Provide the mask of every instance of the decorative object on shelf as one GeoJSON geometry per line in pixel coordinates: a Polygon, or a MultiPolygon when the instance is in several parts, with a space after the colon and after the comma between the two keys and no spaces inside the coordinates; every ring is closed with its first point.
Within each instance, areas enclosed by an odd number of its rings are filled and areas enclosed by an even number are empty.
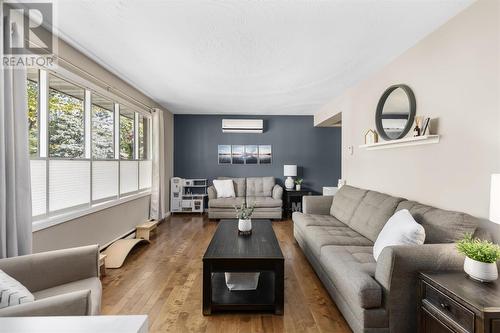
{"type": "Polygon", "coordinates": [[[258,285],[259,280],[260,272],[253,272],[249,273],[243,272],[225,272],[225,277],[226,285],[230,291],[241,291],[256,290],[258,285]]]}
{"type": "Polygon", "coordinates": [[[464,271],[473,279],[482,282],[488,282],[495,281],[498,277],[498,272],[496,263],[500,256],[500,246],[492,243],[488,241],[475,238],[473,238],[471,234],[467,234],[464,238],[457,243],[457,250],[466,256],[464,263],[464,271]]]}
{"type": "Polygon", "coordinates": [[[365,144],[373,144],[378,142],[378,135],[376,131],[369,129],[365,134],[365,144]]]}
{"type": "Polygon", "coordinates": [[[252,226],[251,217],[253,213],[254,209],[254,207],[249,207],[244,203],[239,207],[235,206],[236,214],[237,218],[239,219],[238,224],[238,231],[239,235],[250,235],[252,232],[252,226]]]}
{"type": "Polygon", "coordinates": [[[425,117],[422,123],[421,135],[424,136],[428,134],[430,134],[430,120],[432,120],[428,117],[425,117]]]}
{"type": "Polygon", "coordinates": [[[207,196],[207,179],[185,179],[177,177],[173,177],[171,180],[171,213],[184,212],[189,212],[204,213],[205,198],[207,196]]]}
{"type": "Polygon", "coordinates": [[[294,181],[295,183],[295,187],[296,191],[300,191],[301,189],[301,184],[303,183],[303,179],[302,178],[298,178],[294,181]]]}
{"type": "Polygon", "coordinates": [[[292,177],[296,177],[297,175],[297,165],[284,165],[284,176],[288,178],[285,181],[285,187],[288,189],[292,189],[294,185],[294,181],[292,177]]]}
{"type": "Polygon", "coordinates": [[[376,125],[378,133],[384,140],[395,140],[400,139],[406,136],[410,130],[413,124],[416,111],[416,101],[413,92],[409,86],[402,84],[398,84],[390,87],[385,91],[378,102],[375,118],[376,125]]]}
{"type": "Polygon", "coordinates": [[[421,117],[415,117],[415,126],[413,131],[414,137],[417,137],[421,135],[421,130],[420,123],[421,117]]]}
{"type": "Polygon", "coordinates": [[[221,165],[231,164],[236,165],[258,165],[256,164],[264,165],[268,165],[272,163],[272,145],[257,145],[218,145],[218,164],[221,165]]]}

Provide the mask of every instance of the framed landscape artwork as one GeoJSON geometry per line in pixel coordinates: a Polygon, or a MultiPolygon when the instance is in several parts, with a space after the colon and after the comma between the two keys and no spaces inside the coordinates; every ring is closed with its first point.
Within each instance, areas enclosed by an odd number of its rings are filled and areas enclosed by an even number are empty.
{"type": "Polygon", "coordinates": [[[272,164],[272,149],[271,145],[218,145],[218,163],[221,165],[231,164],[236,165],[267,165],[272,164]]]}
{"type": "Polygon", "coordinates": [[[218,148],[218,163],[221,164],[231,164],[231,145],[219,145],[218,148]]]}

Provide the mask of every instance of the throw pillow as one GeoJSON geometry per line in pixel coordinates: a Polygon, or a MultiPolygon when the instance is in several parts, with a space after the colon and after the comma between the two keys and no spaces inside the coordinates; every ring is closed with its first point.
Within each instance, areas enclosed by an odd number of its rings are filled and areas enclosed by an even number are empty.
{"type": "Polygon", "coordinates": [[[414,219],[408,210],[404,209],[397,212],[391,217],[389,219],[382,229],[377,238],[374,245],[373,252],[375,260],[377,260],[381,252],[386,246],[397,245],[422,245],[425,240],[425,230],[422,225],[418,224],[414,219]]]}
{"type": "Polygon", "coordinates": [[[235,197],[235,194],[233,180],[229,179],[225,179],[227,180],[213,180],[213,184],[216,190],[217,194],[217,198],[230,198],[235,197]]]}
{"type": "Polygon", "coordinates": [[[1,270],[0,271],[0,309],[10,306],[19,305],[19,304],[33,302],[35,297],[31,294],[27,288],[23,286],[20,282],[11,277],[1,270]]]}

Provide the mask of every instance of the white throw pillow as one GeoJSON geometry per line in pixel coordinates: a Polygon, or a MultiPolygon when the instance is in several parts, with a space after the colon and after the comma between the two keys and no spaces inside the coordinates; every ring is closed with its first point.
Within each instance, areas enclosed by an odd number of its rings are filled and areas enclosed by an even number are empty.
{"type": "Polygon", "coordinates": [[[0,309],[10,306],[19,305],[19,304],[33,302],[35,297],[31,294],[27,288],[23,286],[20,282],[11,277],[1,270],[0,271],[0,309]]]}
{"type": "Polygon", "coordinates": [[[217,194],[217,198],[230,198],[235,197],[235,194],[233,180],[229,179],[225,180],[213,180],[213,184],[216,190],[217,194]]]}
{"type": "Polygon", "coordinates": [[[425,230],[422,225],[418,224],[406,208],[395,213],[387,222],[379,234],[374,245],[373,252],[375,260],[377,260],[381,252],[386,246],[397,245],[420,245],[424,243],[425,239],[425,230]]]}

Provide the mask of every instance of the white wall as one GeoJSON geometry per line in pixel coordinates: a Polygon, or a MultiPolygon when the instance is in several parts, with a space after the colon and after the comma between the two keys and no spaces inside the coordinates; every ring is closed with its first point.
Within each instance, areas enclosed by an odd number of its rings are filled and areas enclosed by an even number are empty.
{"type": "Polygon", "coordinates": [[[316,117],[316,123],[342,111],[342,143],[343,147],[342,166],[342,176],[349,184],[405,197],[442,208],[466,212],[479,217],[488,218],[490,174],[500,172],[500,90],[499,79],[500,71],[499,36],[500,6],[497,0],[479,0],[374,75],[350,89],[344,94],[327,105],[316,117]],[[378,99],[387,87],[397,83],[405,83],[413,89],[417,103],[417,115],[439,118],[439,132],[442,136],[439,144],[383,150],[369,151],[358,148],[364,141],[364,132],[368,129],[375,129],[374,115],[378,99]],[[354,145],[354,155],[349,155],[346,148],[354,145]]]}
{"type": "MultiPolygon", "coordinates": [[[[149,207],[150,197],[147,196],[116,206],[50,227],[33,233],[33,251],[38,252],[90,244],[97,244],[102,245],[117,238],[130,230],[135,226],[149,217],[149,207]]],[[[92,83],[99,84],[104,81],[111,88],[116,89],[140,102],[152,107],[162,108],[165,114],[166,146],[165,158],[167,185],[173,172],[173,115],[161,107],[134,87],[127,83],[63,41],[59,39],[58,55],[73,65],[68,66],[64,61],[59,64],[81,76],[83,71],[99,79],[92,83]]],[[[169,191],[167,186],[166,197],[167,209],[169,201],[169,191]]],[[[93,80],[90,76],[86,77],[83,73],[84,79],[93,80]]]]}

